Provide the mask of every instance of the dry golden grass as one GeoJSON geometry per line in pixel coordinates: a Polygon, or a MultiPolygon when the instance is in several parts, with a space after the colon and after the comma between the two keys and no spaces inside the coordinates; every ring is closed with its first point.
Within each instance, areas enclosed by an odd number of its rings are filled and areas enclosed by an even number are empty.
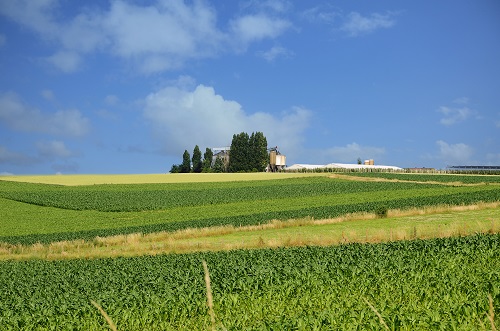
{"type": "Polygon", "coordinates": [[[323,174],[309,173],[262,173],[200,173],[178,174],[128,174],[118,175],[114,174],[74,175],[34,175],[12,176],[2,176],[1,180],[11,181],[37,183],[62,185],[71,186],[85,185],[106,184],[136,184],[159,183],[217,182],[263,180],[290,178],[316,176],[324,176],[323,174]]]}
{"type": "Polygon", "coordinates": [[[353,242],[370,243],[403,240],[459,236],[477,233],[500,233],[500,202],[495,203],[483,203],[471,206],[437,207],[409,210],[390,210],[387,218],[377,218],[375,214],[364,213],[352,214],[336,218],[316,220],[312,218],[295,219],[287,221],[275,220],[267,224],[241,227],[225,226],[197,229],[187,229],[174,232],[163,232],[147,234],[138,233],[105,237],[97,237],[89,241],[77,240],[25,246],[0,243],[0,260],[55,259],[90,258],[147,255],[241,249],[248,249],[270,247],[286,247],[310,245],[326,246],[353,242]]]}

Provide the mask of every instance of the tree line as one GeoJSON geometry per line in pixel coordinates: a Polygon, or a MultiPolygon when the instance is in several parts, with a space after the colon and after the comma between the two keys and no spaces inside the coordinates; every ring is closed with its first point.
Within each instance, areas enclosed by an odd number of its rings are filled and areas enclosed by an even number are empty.
{"type": "Polygon", "coordinates": [[[170,171],[172,173],[190,173],[213,172],[261,172],[265,170],[269,162],[269,156],[267,148],[267,140],[262,132],[252,132],[251,136],[247,132],[242,132],[233,136],[228,155],[223,152],[215,156],[210,148],[206,148],[203,158],[198,144],[193,148],[192,158],[188,150],[184,151],[181,164],[173,164],[170,171]]]}

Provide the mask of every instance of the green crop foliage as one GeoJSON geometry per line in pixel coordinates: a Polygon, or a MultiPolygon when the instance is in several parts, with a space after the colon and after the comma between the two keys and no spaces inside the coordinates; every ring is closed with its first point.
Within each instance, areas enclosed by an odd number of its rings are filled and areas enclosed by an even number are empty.
{"type": "Polygon", "coordinates": [[[458,182],[466,184],[478,184],[483,183],[500,184],[500,175],[490,175],[486,174],[480,175],[470,175],[448,174],[417,174],[373,172],[361,172],[357,173],[344,173],[347,175],[358,177],[383,178],[386,179],[394,179],[410,181],[429,182],[436,182],[449,183],[458,182]]]}
{"type": "Polygon", "coordinates": [[[252,225],[266,223],[274,219],[285,220],[304,217],[327,218],[355,212],[375,212],[383,206],[389,209],[403,209],[439,205],[457,205],[500,201],[500,187],[496,185],[482,185],[467,187],[453,187],[444,185],[394,182],[365,182],[334,180],[323,176],[316,177],[284,179],[278,180],[213,183],[146,184],[120,185],[64,186],[0,181],[0,211],[3,216],[0,222],[0,241],[25,244],[77,239],[91,240],[97,236],[105,236],[138,232],[146,233],[225,225],[252,225]]]}
{"type": "MultiPolygon", "coordinates": [[[[229,330],[383,330],[376,315],[366,303],[365,299],[375,307],[391,330],[490,330],[488,293],[492,297],[497,317],[500,297],[500,234],[456,238],[408,241],[383,244],[352,244],[333,247],[312,247],[239,251],[89,260],[0,262],[0,330],[102,330],[107,328],[106,323],[90,300],[98,301],[120,330],[201,330],[210,328],[210,319],[207,308],[202,260],[208,261],[217,327],[229,330]]],[[[500,326],[496,316],[496,329],[500,326]]]]}

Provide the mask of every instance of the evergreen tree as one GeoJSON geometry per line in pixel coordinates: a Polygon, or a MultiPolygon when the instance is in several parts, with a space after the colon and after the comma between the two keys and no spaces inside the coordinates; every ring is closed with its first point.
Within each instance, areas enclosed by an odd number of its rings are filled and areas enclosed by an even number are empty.
{"type": "Polygon", "coordinates": [[[235,172],[248,171],[251,166],[249,163],[249,158],[250,154],[249,147],[249,138],[248,133],[242,132],[239,134],[234,134],[231,144],[229,156],[229,172],[235,172]]]}
{"type": "Polygon", "coordinates": [[[264,171],[269,161],[269,157],[267,151],[267,140],[263,133],[261,132],[252,133],[250,137],[246,132],[243,132],[234,136],[231,145],[229,163],[229,171],[234,172],[264,171]]]}
{"type": "Polygon", "coordinates": [[[180,166],[176,164],[173,164],[169,172],[172,173],[179,173],[180,171],[180,166]]]}
{"type": "Polygon", "coordinates": [[[210,172],[212,167],[213,155],[213,153],[211,149],[210,148],[206,148],[206,150],[203,156],[203,162],[202,171],[205,172],[210,172]]]}
{"type": "Polygon", "coordinates": [[[248,170],[261,172],[265,170],[266,167],[269,162],[269,156],[267,150],[267,140],[262,132],[256,132],[251,135],[249,140],[250,158],[249,156],[251,166],[248,170]]]}
{"type": "Polygon", "coordinates": [[[192,162],[192,171],[195,173],[199,173],[202,171],[202,167],[201,152],[198,145],[196,145],[193,151],[192,162]]]}
{"type": "Polygon", "coordinates": [[[186,150],[185,149],[183,156],[183,161],[181,165],[180,166],[179,172],[184,173],[189,173],[191,170],[190,155],[188,151],[186,150]]]}
{"type": "Polygon", "coordinates": [[[216,158],[212,171],[213,169],[213,172],[220,173],[226,172],[226,166],[224,163],[224,162],[223,158],[219,157],[216,158]]]}

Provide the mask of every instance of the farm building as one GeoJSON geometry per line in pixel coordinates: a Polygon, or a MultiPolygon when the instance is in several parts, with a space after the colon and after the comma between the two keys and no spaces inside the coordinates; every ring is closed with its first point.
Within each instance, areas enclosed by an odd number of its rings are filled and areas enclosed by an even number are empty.
{"type": "Polygon", "coordinates": [[[493,171],[497,172],[500,171],[500,166],[495,166],[487,165],[489,166],[475,165],[473,166],[469,165],[466,165],[462,166],[447,166],[447,170],[454,171],[468,172],[466,171],[475,172],[489,172],[493,171]]]}
{"type": "Polygon", "coordinates": [[[352,164],[336,163],[332,163],[324,165],[300,164],[295,164],[291,166],[285,168],[285,170],[293,171],[304,170],[329,169],[336,169],[355,170],[359,170],[363,169],[370,170],[374,169],[381,170],[391,170],[396,171],[403,170],[402,168],[394,166],[380,165],[374,165],[373,159],[367,164],[352,164]]]}

